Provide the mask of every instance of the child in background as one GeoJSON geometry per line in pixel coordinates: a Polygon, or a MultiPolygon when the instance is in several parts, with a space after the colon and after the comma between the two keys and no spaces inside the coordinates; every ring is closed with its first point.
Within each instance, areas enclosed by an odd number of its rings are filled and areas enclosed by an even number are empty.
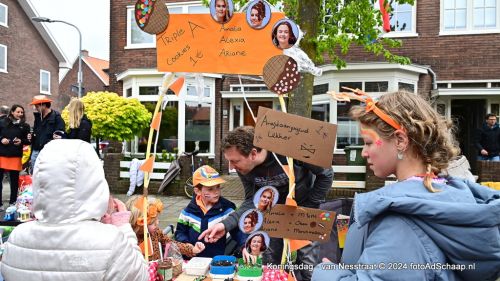
{"type": "MultiPolygon", "coordinates": [[[[162,251],[165,249],[165,245],[174,242],[179,249],[182,255],[190,258],[203,251],[205,247],[203,243],[199,242],[194,244],[176,242],[162,232],[162,230],[158,227],[159,223],[159,216],[163,209],[163,203],[158,199],[152,197],[148,197],[148,213],[147,217],[148,223],[148,230],[150,234],[152,249],[149,253],[151,257],[151,260],[160,260],[160,255],[159,242],[161,243],[162,251]]],[[[137,237],[139,245],[143,244],[144,238],[143,225],[144,227],[143,214],[143,196],[135,195],[128,200],[126,204],[127,209],[131,211],[130,223],[137,237]]],[[[141,246],[143,253],[144,255],[144,246],[141,246]]]]}
{"type": "MultiPolygon", "coordinates": [[[[193,182],[195,195],[192,200],[179,216],[175,237],[177,241],[194,244],[198,243],[198,238],[201,233],[209,227],[221,221],[237,208],[234,203],[226,199],[221,196],[221,184],[225,182],[216,170],[208,165],[204,165],[196,170],[193,175],[193,182]]],[[[213,257],[217,255],[224,255],[226,246],[226,238],[225,236],[214,243],[208,244],[203,252],[197,256],[206,257],[213,257]]],[[[241,240],[241,236],[237,228],[231,234],[232,238],[237,241],[241,240]]]]}

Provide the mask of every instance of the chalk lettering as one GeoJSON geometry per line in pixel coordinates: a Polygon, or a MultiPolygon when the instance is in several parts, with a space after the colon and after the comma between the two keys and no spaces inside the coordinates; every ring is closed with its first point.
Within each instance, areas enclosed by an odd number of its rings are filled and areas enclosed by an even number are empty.
{"type": "Polygon", "coordinates": [[[173,64],[183,56],[186,52],[190,50],[190,46],[188,45],[186,45],[182,50],[178,51],[177,52],[173,57],[169,58],[167,58],[167,63],[168,65],[172,65],[173,64]]]}
{"type": "Polygon", "coordinates": [[[247,56],[246,51],[234,51],[226,50],[223,48],[219,54],[219,56],[226,56],[224,57],[233,56],[247,56]]]}
{"type": "Polygon", "coordinates": [[[185,30],[181,28],[179,28],[174,32],[168,35],[165,33],[161,34],[160,38],[165,45],[177,42],[180,37],[185,33],[185,30]]]}
{"type": "Polygon", "coordinates": [[[219,42],[220,43],[225,43],[229,44],[236,43],[245,43],[245,39],[243,38],[235,38],[222,36],[219,42]]]}
{"type": "Polygon", "coordinates": [[[205,29],[205,28],[197,24],[190,21],[188,21],[190,28],[193,39],[195,37],[194,34],[194,30],[198,28],[205,29]]]}
{"type": "Polygon", "coordinates": [[[231,31],[236,32],[241,31],[241,27],[237,26],[226,27],[223,25],[222,25],[219,31],[220,32],[227,31],[231,31]]]}

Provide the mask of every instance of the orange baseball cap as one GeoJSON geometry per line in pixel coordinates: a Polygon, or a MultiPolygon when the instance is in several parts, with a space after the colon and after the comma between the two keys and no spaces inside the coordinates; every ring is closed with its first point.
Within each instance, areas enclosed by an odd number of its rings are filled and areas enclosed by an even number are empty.
{"type": "Polygon", "coordinates": [[[204,165],[196,170],[193,175],[193,184],[194,186],[201,185],[209,187],[221,184],[226,182],[225,180],[221,178],[219,173],[213,168],[207,165],[204,165]]]}
{"type": "Polygon", "coordinates": [[[30,105],[34,105],[44,103],[51,103],[52,101],[47,96],[43,95],[37,95],[32,98],[32,103],[31,101],[30,105]]]}

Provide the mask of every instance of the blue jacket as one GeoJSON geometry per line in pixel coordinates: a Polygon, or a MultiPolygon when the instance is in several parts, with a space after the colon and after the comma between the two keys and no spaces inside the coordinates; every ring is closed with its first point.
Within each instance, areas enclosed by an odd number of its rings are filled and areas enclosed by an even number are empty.
{"type": "Polygon", "coordinates": [[[336,265],[327,263],[318,265],[313,272],[312,281],[355,280],[494,280],[500,275],[500,193],[472,182],[450,178],[447,184],[433,184],[440,192],[432,193],[428,192],[421,181],[411,180],[396,183],[372,192],[356,195],[351,218],[354,222],[349,228],[341,264],[336,265]],[[450,270],[462,266],[465,270],[450,270]],[[370,270],[361,267],[372,267],[370,270]],[[342,267],[346,265],[351,268],[342,267]]]}
{"type": "MultiPolygon", "coordinates": [[[[214,225],[220,222],[236,209],[235,204],[221,196],[219,200],[205,215],[196,202],[195,195],[193,198],[186,208],[180,213],[175,234],[175,240],[189,243],[194,244],[199,241],[198,238],[201,233],[209,227],[214,225]]],[[[226,238],[225,236],[214,243],[204,243],[206,249],[197,255],[199,257],[213,257],[217,255],[224,255],[226,244],[226,238]]],[[[237,230],[231,232],[231,236],[238,240],[239,239],[238,228],[237,230]]]]}

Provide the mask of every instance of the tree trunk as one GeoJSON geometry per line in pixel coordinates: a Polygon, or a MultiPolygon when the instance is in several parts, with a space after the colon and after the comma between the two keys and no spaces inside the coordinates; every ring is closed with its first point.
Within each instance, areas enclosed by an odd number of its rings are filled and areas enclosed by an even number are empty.
{"type": "MultiPolygon", "coordinates": [[[[301,48],[314,62],[317,55],[317,46],[316,39],[319,33],[318,26],[319,26],[320,16],[321,1],[315,0],[298,0],[298,13],[296,22],[301,24],[300,27],[305,34],[300,43],[301,48]]],[[[308,73],[301,74],[301,82],[298,88],[290,94],[290,97],[288,103],[288,112],[305,117],[310,117],[311,115],[314,80],[314,76],[308,73]]]]}

